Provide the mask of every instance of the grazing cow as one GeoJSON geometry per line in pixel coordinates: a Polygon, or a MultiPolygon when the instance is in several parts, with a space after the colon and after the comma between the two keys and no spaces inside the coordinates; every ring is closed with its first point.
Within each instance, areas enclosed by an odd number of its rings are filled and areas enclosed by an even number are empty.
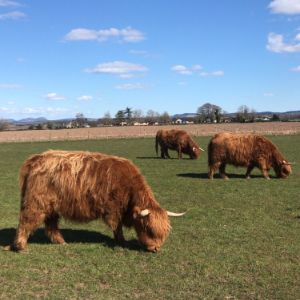
{"type": "Polygon", "coordinates": [[[250,174],[254,167],[258,167],[266,179],[270,179],[268,173],[271,167],[273,168],[278,178],[286,178],[292,173],[291,165],[282,155],[277,148],[271,141],[261,135],[247,134],[219,133],[212,138],[208,146],[208,160],[209,170],[208,177],[213,180],[214,173],[219,169],[221,177],[228,180],[228,178],[225,173],[226,164],[230,164],[238,167],[239,166],[247,167],[246,178],[250,178],[250,174]]]}
{"type": "Polygon", "coordinates": [[[121,226],[134,227],[140,242],[150,251],[154,252],[158,251],[169,234],[170,226],[168,215],[178,216],[183,214],[171,213],[160,207],[144,178],[136,166],[127,159],[98,153],[71,151],[50,151],[39,154],[33,155],[23,163],[20,172],[21,208],[18,227],[13,245],[6,247],[7,250],[19,251],[26,248],[29,235],[43,222],[45,223],[45,231],[52,242],[62,244],[66,243],[58,227],[59,217],[79,222],[86,222],[101,218],[113,230],[115,241],[121,245],[125,242],[121,226]]]}
{"type": "Polygon", "coordinates": [[[189,155],[191,159],[196,159],[200,156],[200,151],[205,151],[197,145],[197,144],[186,131],[182,130],[172,129],[170,130],[164,129],[157,131],[155,143],[156,154],[158,155],[158,144],[160,145],[161,153],[161,158],[170,158],[168,151],[167,149],[176,150],[178,154],[178,159],[182,159],[182,153],[189,155]]]}

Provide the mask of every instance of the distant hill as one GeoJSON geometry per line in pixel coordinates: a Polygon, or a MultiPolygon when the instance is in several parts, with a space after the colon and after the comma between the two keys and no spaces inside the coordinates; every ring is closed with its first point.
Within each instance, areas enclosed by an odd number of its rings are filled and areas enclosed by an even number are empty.
{"type": "Polygon", "coordinates": [[[43,117],[38,117],[40,118],[25,118],[17,121],[13,120],[13,122],[10,122],[16,125],[28,125],[43,124],[48,122],[48,120],[47,119],[43,117]]]}
{"type": "Polygon", "coordinates": [[[184,119],[191,118],[195,118],[199,115],[196,113],[184,113],[182,114],[176,114],[171,117],[174,119],[184,119]]]}

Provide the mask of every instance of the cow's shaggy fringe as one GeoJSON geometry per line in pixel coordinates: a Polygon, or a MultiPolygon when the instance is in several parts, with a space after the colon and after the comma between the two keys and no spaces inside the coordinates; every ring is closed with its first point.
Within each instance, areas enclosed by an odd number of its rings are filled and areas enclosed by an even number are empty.
{"type": "Polygon", "coordinates": [[[18,229],[14,243],[11,247],[12,250],[23,250],[26,246],[29,235],[43,222],[45,223],[45,230],[52,242],[61,243],[65,242],[58,228],[59,217],[80,222],[86,222],[100,218],[113,230],[116,241],[121,244],[125,241],[123,236],[122,225],[129,227],[134,227],[141,243],[145,245],[149,251],[157,251],[162,245],[170,230],[170,224],[166,211],[160,207],[147,183],[136,166],[127,159],[98,153],[69,151],[48,151],[41,154],[34,155],[25,161],[20,171],[21,209],[18,229]],[[146,209],[150,212],[147,216],[140,213],[146,209]]]}
{"type": "Polygon", "coordinates": [[[271,141],[261,135],[250,134],[219,133],[212,138],[208,146],[208,158],[209,172],[208,176],[212,179],[214,174],[219,168],[220,174],[223,178],[227,178],[225,171],[226,164],[231,164],[235,166],[240,166],[247,167],[246,177],[249,178],[250,174],[254,167],[258,167],[262,172],[264,177],[268,179],[269,175],[268,173],[271,167],[273,168],[277,177],[285,178],[292,172],[290,164],[283,156],[275,145],[271,141]]]}

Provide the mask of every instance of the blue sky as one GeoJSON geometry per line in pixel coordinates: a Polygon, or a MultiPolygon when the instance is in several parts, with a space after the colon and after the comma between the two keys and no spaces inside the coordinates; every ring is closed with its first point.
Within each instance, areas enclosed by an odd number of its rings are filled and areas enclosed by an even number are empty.
{"type": "Polygon", "coordinates": [[[72,117],[81,112],[87,117],[98,118],[109,112],[113,117],[119,109],[129,108],[142,110],[145,115],[150,110],[172,114],[197,111],[198,107],[208,102],[221,106],[226,112],[235,112],[242,104],[258,111],[283,111],[300,109],[300,0],[221,0],[217,1],[201,0],[173,1],[149,0],[76,0],[52,1],[28,0],[0,0],[0,118],[46,117],[50,119],[72,117]]]}

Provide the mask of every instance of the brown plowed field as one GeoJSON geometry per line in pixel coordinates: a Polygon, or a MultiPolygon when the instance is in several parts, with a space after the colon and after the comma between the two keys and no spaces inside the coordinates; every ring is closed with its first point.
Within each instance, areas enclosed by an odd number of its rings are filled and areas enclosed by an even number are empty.
{"type": "Polygon", "coordinates": [[[113,127],[86,128],[74,129],[50,130],[39,130],[17,131],[8,131],[0,132],[0,142],[44,141],[67,140],[97,139],[135,137],[154,137],[158,129],[165,128],[176,128],[185,130],[195,136],[210,136],[222,131],[233,132],[247,132],[268,135],[300,134],[300,122],[269,122],[267,123],[249,123],[241,124],[233,123],[211,124],[184,125],[162,126],[135,126],[113,127]]]}

